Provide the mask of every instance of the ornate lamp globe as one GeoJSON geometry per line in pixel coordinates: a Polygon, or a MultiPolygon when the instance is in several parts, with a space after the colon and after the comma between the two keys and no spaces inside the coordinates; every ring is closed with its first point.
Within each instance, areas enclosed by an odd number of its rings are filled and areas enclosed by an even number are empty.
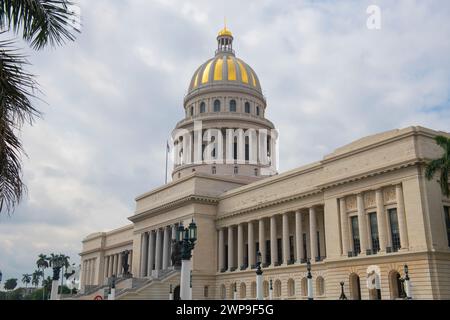
{"type": "Polygon", "coordinates": [[[189,225],[189,239],[193,242],[195,242],[197,239],[197,226],[193,219],[192,218],[192,222],[189,225]]]}
{"type": "Polygon", "coordinates": [[[180,223],[177,229],[176,236],[176,240],[178,241],[182,241],[184,238],[184,233],[185,229],[182,223],[180,223]]]}

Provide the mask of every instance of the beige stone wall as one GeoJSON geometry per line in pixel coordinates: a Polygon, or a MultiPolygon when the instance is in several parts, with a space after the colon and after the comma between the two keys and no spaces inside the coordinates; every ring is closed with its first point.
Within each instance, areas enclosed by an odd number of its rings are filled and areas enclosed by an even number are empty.
{"type": "MultiPolygon", "coordinates": [[[[138,276],[141,262],[141,233],[183,222],[186,227],[193,217],[198,225],[198,242],[193,256],[194,276],[194,299],[221,298],[224,285],[227,299],[232,297],[231,287],[237,282],[239,297],[242,290],[248,299],[252,296],[255,273],[251,270],[220,273],[218,263],[218,229],[232,227],[237,238],[237,226],[243,223],[243,244],[247,242],[248,222],[254,222],[254,240],[258,241],[258,220],[265,219],[266,240],[270,235],[269,221],[271,216],[277,215],[277,237],[283,234],[281,215],[289,212],[289,235],[295,235],[295,225],[294,212],[301,209],[304,215],[303,231],[307,233],[307,248],[311,246],[309,231],[308,208],[314,206],[317,210],[317,225],[320,236],[320,255],[326,255],[325,261],[313,263],[314,289],[316,293],[317,278],[323,278],[325,292],[318,299],[337,299],[340,293],[339,281],[344,281],[347,297],[351,295],[349,282],[351,273],[360,276],[362,299],[369,299],[369,293],[366,287],[367,266],[376,265],[381,268],[382,299],[390,299],[395,290],[389,278],[395,270],[403,277],[403,264],[408,264],[412,281],[412,294],[415,299],[450,299],[450,250],[446,233],[443,204],[450,205],[449,199],[443,199],[439,186],[435,181],[427,181],[424,176],[423,160],[436,157],[442,153],[433,141],[433,136],[440,133],[417,126],[367,137],[338,149],[320,161],[282,174],[245,185],[249,181],[194,174],[140,196],[136,200],[136,213],[128,219],[134,223],[122,230],[92,235],[83,240],[82,260],[94,259],[97,277],[101,278],[103,257],[127,246],[133,246],[133,258],[132,273],[138,276]],[[347,218],[358,214],[357,195],[361,195],[364,215],[377,210],[376,190],[382,190],[382,215],[386,217],[388,209],[399,208],[397,190],[402,190],[407,244],[399,252],[349,258],[343,248],[343,237],[340,201],[345,198],[345,214],[347,218]]],[[[278,280],[280,298],[291,299],[303,299],[305,290],[302,281],[306,273],[305,263],[265,269],[265,280],[278,280]],[[295,295],[290,295],[292,282],[295,288],[295,295]]],[[[232,255],[237,261],[237,249],[232,255]]],[[[225,231],[224,241],[228,241],[228,235],[225,231]]]]}

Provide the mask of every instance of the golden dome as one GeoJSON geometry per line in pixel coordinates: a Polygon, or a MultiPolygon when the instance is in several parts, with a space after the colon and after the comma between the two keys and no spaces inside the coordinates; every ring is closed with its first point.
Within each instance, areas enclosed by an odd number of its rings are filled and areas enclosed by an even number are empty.
{"type": "Polygon", "coordinates": [[[242,60],[230,54],[218,54],[213,58],[208,60],[197,69],[191,80],[189,88],[189,93],[197,89],[216,85],[227,85],[246,87],[246,88],[255,90],[261,93],[261,88],[258,77],[252,68],[242,60]]]}
{"type": "Polygon", "coordinates": [[[228,36],[232,37],[232,35],[231,31],[226,28],[226,26],[219,32],[218,36],[220,37],[221,36],[228,36]]]}

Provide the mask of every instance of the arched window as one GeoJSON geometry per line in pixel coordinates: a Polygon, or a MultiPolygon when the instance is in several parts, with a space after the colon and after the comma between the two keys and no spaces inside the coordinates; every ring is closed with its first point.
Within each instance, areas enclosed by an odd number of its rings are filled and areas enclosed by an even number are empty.
{"type": "Polygon", "coordinates": [[[393,270],[389,273],[389,279],[390,293],[391,299],[397,299],[405,297],[402,283],[400,280],[400,275],[397,271],[393,270]]]}
{"type": "Polygon", "coordinates": [[[221,104],[219,100],[215,100],[214,103],[214,112],[220,112],[221,104]]]}
{"type": "Polygon", "coordinates": [[[319,276],[316,280],[316,292],[318,296],[323,296],[325,292],[324,287],[324,281],[323,277],[319,276]]]}
{"type": "Polygon", "coordinates": [[[226,288],[224,284],[222,284],[220,289],[220,293],[221,295],[220,294],[221,299],[226,299],[226,288]]]}
{"type": "Polygon", "coordinates": [[[260,108],[258,105],[256,108],[256,115],[259,116],[260,114],[260,108]]]}
{"type": "Polygon", "coordinates": [[[200,113],[205,113],[206,111],[206,107],[205,102],[201,102],[200,107],[200,113]]]}
{"type": "Polygon", "coordinates": [[[235,100],[231,100],[230,103],[230,112],[236,112],[236,102],[235,100]]]}
{"type": "Polygon", "coordinates": [[[246,297],[246,285],[243,281],[240,285],[240,297],[241,299],[245,299],[246,297]]]}
{"type": "Polygon", "coordinates": [[[277,279],[274,284],[274,297],[278,298],[281,297],[281,281],[277,279]]]}
{"type": "Polygon", "coordinates": [[[252,282],[251,287],[251,298],[256,298],[256,282],[252,282]]]}
{"type": "Polygon", "coordinates": [[[190,116],[193,116],[194,114],[194,108],[192,105],[190,108],[190,116]]]}
{"type": "Polygon", "coordinates": [[[267,280],[266,279],[263,283],[263,295],[264,297],[268,297],[269,295],[269,284],[267,280]]]}
{"type": "Polygon", "coordinates": [[[295,296],[295,282],[292,278],[290,279],[289,279],[287,283],[288,291],[288,296],[291,297],[295,296]]]}
{"type": "Polygon", "coordinates": [[[307,278],[305,277],[303,277],[301,281],[301,290],[302,296],[306,296],[308,295],[307,282],[307,278]]]}
{"type": "Polygon", "coordinates": [[[361,300],[361,293],[360,280],[359,276],[355,273],[352,273],[349,278],[350,290],[350,296],[352,300],[361,300]]]}
{"type": "Polygon", "coordinates": [[[229,295],[229,299],[232,300],[234,299],[235,285],[237,284],[233,283],[229,285],[231,286],[230,287],[229,289],[230,293],[229,295]]]}
{"type": "Polygon", "coordinates": [[[247,102],[245,104],[245,113],[250,113],[250,104],[251,103],[247,102]]]}

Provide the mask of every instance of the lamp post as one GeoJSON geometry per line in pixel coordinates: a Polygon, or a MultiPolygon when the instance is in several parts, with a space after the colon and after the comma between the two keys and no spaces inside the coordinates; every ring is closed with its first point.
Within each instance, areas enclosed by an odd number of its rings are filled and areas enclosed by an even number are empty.
{"type": "Polygon", "coordinates": [[[173,297],[174,299],[173,293],[173,289],[172,284],[170,284],[169,289],[169,300],[174,300],[173,297]]]}
{"type": "Polygon", "coordinates": [[[269,284],[269,300],[273,300],[273,281],[274,280],[270,279],[269,284]]]}
{"type": "Polygon", "coordinates": [[[50,300],[58,300],[58,292],[59,282],[60,272],[64,262],[61,256],[60,256],[51,261],[53,272],[52,285],[51,287],[50,300]]]}
{"type": "Polygon", "coordinates": [[[108,300],[115,300],[115,292],[116,288],[115,290],[116,276],[114,275],[112,275],[110,285],[110,294],[108,296],[108,300]]]}
{"type": "Polygon", "coordinates": [[[406,299],[410,300],[411,299],[412,299],[411,291],[411,287],[409,275],[409,270],[407,265],[405,263],[404,267],[405,277],[404,276],[405,289],[406,299]]]}
{"type": "Polygon", "coordinates": [[[257,254],[256,273],[256,282],[257,300],[263,300],[263,272],[261,268],[262,258],[261,259],[261,254],[258,250],[257,254]]]}
{"type": "Polygon", "coordinates": [[[234,286],[233,299],[236,300],[237,300],[237,284],[235,281],[234,286]]]}
{"type": "Polygon", "coordinates": [[[341,290],[341,294],[339,298],[339,300],[347,300],[347,298],[344,292],[344,281],[342,281],[340,282],[341,290]]]}
{"type": "Polygon", "coordinates": [[[177,231],[177,240],[181,247],[181,256],[182,264],[181,268],[180,291],[180,296],[181,300],[192,300],[191,289],[191,279],[192,263],[191,259],[192,255],[192,250],[194,249],[197,238],[197,226],[192,218],[192,222],[189,224],[189,228],[184,228],[181,222],[177,231]]]}
{"type": "Polygon", "coordinates": [[[311,268],[311,264],[310,259],[308,259],[307,264],[307,272],[308,270],[307,279],[308,296],[308,300],[313,300],[313,292],[312,279],[311,268]]]}

